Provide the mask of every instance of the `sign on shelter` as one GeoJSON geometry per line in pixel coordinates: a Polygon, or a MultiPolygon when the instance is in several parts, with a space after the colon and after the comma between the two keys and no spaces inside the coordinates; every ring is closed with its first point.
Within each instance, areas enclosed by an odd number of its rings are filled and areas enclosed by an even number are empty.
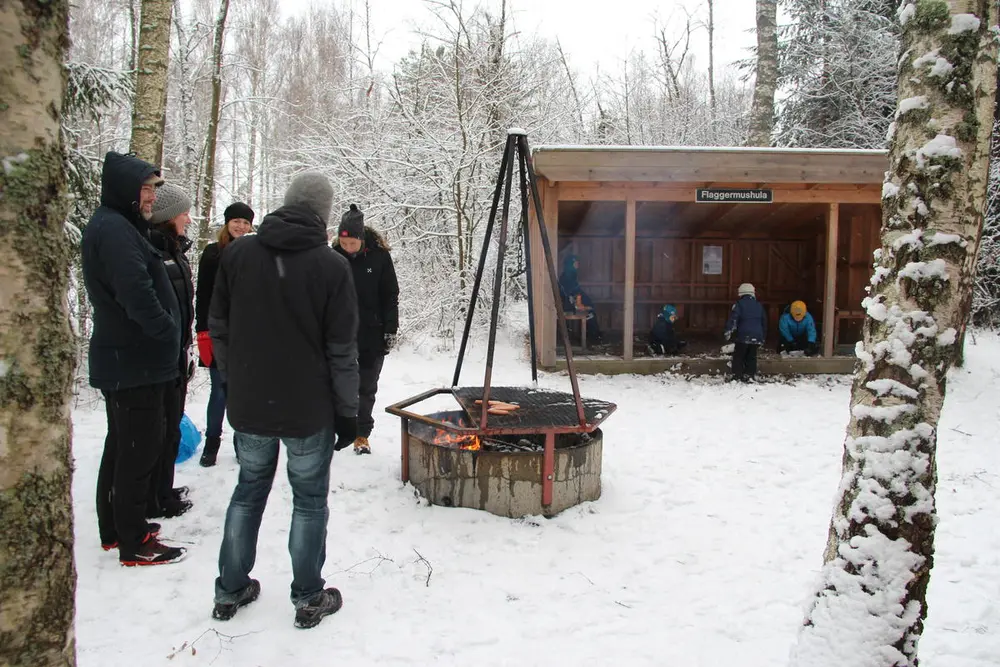
{"type": "Polygon", "coordinates": [[[696,201],[703,203],[773,203],[772,189],[724,189],[698,188],[696,194],[696,201]]]}

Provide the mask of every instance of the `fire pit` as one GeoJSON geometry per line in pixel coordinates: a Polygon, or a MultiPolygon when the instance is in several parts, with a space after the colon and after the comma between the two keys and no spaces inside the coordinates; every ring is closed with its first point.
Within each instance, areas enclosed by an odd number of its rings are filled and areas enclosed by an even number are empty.
{"type": "Polygon", "coordinates": [[[545,227],[541,201],[526,135],[521,129],[509,131],[472,292],[451,389],[434,389],[391,406],[385,410],[401,418],[401,476],[434,504],[482,509],[501,516],[553,515],[576,504],[600,497],[603,436],[598,427],[616,408],[615,404],[581,397],[572,356],[552,250],[545,227]],[[512,178],[516,162],[520,173],[521,225],[528,299],[530,356],[533,388],[491,386],[507,242],[512,178]],[[572,394],[537,389],[537,361],[531,263],[532,230],[529,221],[529,188],[535,215],[531,220],[542,245],[559,331],[563,341],[572,394]],[[459,382],[501,198],[503,200],[484,383],[479,387],[461,387],[459,382]],[[410,407],[439,394],[452,394],[460,409],[424,415],[409,411],[410,407]]]}
{"type": "Polygon", "coordinates": [[[581,400],[588,425],[583,431],[576,422],[576,403],[573,394],[513,387],[493,387],[490,395],[504,402],[518,405],[519,409],[507,416],[495,416],[485,428],[479,428],[480,406],[475,405],[476,396],[482,396],[483,388],[463,388],[452,390],[462,409],[422,415],[408,412],[406,408],[448,390],[435,390],[388,408],[389,412],[403,418],[402,457],[403,480],[411,482],[421,495],[436,505],[477,509],[512,518],[534,515],[552,516],[572,506],[600,498],[603,434],[596,426],[615,410],[614,404],[588,399],[581,400]]]}

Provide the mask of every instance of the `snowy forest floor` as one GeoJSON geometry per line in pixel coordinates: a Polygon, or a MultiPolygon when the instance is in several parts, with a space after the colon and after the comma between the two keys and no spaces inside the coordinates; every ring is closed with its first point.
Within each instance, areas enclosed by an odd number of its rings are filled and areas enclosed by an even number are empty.
{"type": "MultiPolygon", "coordinates": [[[[604,425],[603,496],[551,519],[508,520],[472,510],[428,506],[399,482],[399,422],[382,411],[387,404],[449,382],[454,356],[401,351],[388,357],[379,393],[372,456],[358,457],[346,451],[334,457],[326,578],[344,594],[344,608],[312,631],[295,630],[288,590],[292,574],[286,549],[292,498],[284,472],[279,472],[264,519],[255,572],[263,587],[261,598],[226,624],[209,617],[224,515],[237,473],[228,425],[218,467],[202,470],[195,458],[178,466],[177,483],[190,485],[194,510],[164,524],[163,538],[189,547],[188,559],[176,566],[125,569],[99,547],[93,497],[105,431],[103,404],[82,396],[74,415],[78,665],[84,667],[124,664],[272,667],[299,664],[374,665],[633,665],[774,667],[785,664],[821,562],[841,462],[850,391],[849,377],[820,377],[746,387],[711,379],[627,376],[582,378],[583,394],[616,402],[620,408],[604,425]]],[[[937,553],[929,591],[929,618],[920,648],[923,667],[988,667],[1000,662],[1000,336],[980,333],[967,347],[966,368],[953,372],[940,428],[937,553]]],[[[494,384],[524,384],[529,378],[526,362],[510,348],[499,350],[494,384]]],[[[193,383],[186,413],[202,428],[207,398],[207,373],[199,372],[193,383]]],[[[481,384],[482,354],[472,354],[463,378],[465,384],[481,384]]],[[[568,391],[567,377],[550,373],[539,384],[568,391]]]]}

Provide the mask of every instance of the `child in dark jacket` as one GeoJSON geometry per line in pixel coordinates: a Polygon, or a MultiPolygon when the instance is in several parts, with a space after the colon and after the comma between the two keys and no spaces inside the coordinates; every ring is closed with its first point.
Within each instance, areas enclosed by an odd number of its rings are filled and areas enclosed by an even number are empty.
{"type": "Polygon", "coordinates": [[[666,304],[658,315],[655,322],[650,335],[650,352],[654,355],[674,355],[678,353],[686,346],[686,341],[678,340],[674,327],[677,317],[677,309],[672,304],[666,304]]]}
{"type": "Polygon", "coordinates": [[[563,271],[559,277],[559,285],[562,298],[564,311],[568,314],[586,314],[587,338],[599,344],[602,340],[602,335],[597,320],[593,301],[583,289],[578,279],[579,261],[575,255],[570,254],[565,257],[563,271]]]}
{"type": "Polygon", "coordinates": [[[736,340],[733,352],[732,365],[733,379],[746,383],[756,378],[758,348],[766,341],[767,319],[765,308],[756,300],[755,287],[749,283],[742,283],[738,289],[738,300],[734,305],[726,325],[724,336],[728,342],[735,332],[736,340]]]}

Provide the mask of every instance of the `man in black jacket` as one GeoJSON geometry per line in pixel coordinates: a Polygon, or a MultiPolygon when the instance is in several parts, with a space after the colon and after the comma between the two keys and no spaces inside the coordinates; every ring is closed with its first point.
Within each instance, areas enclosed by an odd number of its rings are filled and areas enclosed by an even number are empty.
{"type": "Polygon", "coordinates": [[[187,487],[173,488],[174,470],[181,438],[180,424],[185,408],[187,384],[194,372],[194,362],[191,354],[194,290],[191,270],[186,253],[192,244],[185,234],[190,218],[191,200],[181,187],[168,182],[160,187],[152,211],[150,241],[160,253],[179,305],[180,315],[181,348],[178,363],[179,376],[165,394],[165,442],[162,454],[153,472],[147,516],[172,518],[184,514],[193,506],[187,497],[187,487]]]}
{"type": "Polygon", "coordinates": [[[93,308],[93,328],[89,349],[90,384],[104,393],[107,405],[108,431],[97,483],[97,513],[102,546],[107,550],[118,548],[122,565],[151,565],[175,562],[183,556],[185,550],[162,544],[155,538],[160,526],[146,523],[146,507],[151,474],[164,445],[164,396],[179,375],[178,362],[181,341],[179,307],[162,259],[149,242],[149,222],[157,188],[163,181],[157,168],[133,156],[109,152],[103,165],[101,204],[84,230],[81,251],[84,282],[93,308]]]}
{"type": "Polygon", "coordinates": [[[229,420],[236,432],[235,445],[241,474],[229,506],[219,560],[220,574],[216,580],[214,618],[225,621],[259,596],[260,584],[249,577],[255,558],[260,522],[277,466],[280,440],[286,445],[288,477],[293,490],[293,510],[289,546],[293,570],[291,597],[296,608],[295,625],[310,628],[341,607],[342,599],[336,588],[325,589],[321,571],[325,560],[330,464],[334,450],[352,443],[357,433],[358,387],[357,352],[357,304],[349,266],[326,242],[326,224],[332,205],[333,189],[326,177],[310,172],[297,176],[288,188],[283,207],[265,217],[257,234],[234,240],[223,254],[210,307],[209,328],[218,369],[226,377],[229,420]]]}
{"type": "Polygon", "coordinates": [[[358,343],[359,361],[359,394],[358,437],[354,443],[355,454],[370,454],[369,438],[374,428],[373,410],[380,376],[385,356],[392,347],[398,328],[398,284],[388,244],[374,229],[365,226],[363,213],[352,203],[348,211],[343,214],[334,246],[337,251],[349,260],[357,293],[359,316],[358,343]]]}

